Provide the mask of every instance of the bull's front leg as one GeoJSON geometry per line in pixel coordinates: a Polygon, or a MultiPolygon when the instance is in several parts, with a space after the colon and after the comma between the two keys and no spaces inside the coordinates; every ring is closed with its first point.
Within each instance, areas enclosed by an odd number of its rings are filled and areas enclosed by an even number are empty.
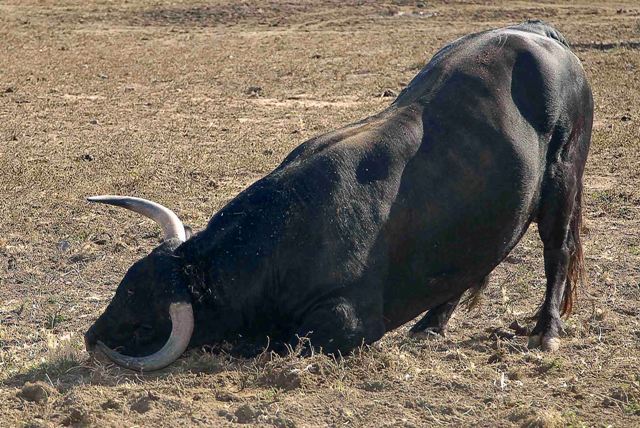
{"type": "MultiPolygon", "coordinates": [[[[437,335],[445,336],[446,334],[448,323],[453,313],[457,307],[464,293],[462,293],[456,297],[427,311],[424,317],[417,322],[409,331],[410,336],[418,339],[429,338],[433,337],[437,335]]],[[[470,302],[469,308],[475,306],[475,303],[488,284],[489,280],[489,275],[488,275],[468,289],[470,302]]]]}
{"type": "Polygon", "coordinates": [[[458,305],[462,295],[461,295],[427,311],[424,317],[417,322],[409,331],[410,336],[417,339],[424,339],[433,337],[438,335],[445,336],[448,322],[451,316],[458,305]]]}

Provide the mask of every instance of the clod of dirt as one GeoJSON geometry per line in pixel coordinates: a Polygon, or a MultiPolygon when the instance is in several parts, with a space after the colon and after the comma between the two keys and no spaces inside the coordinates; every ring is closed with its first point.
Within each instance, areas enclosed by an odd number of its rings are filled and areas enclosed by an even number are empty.
{"type": "Polygon", "coordinates": [[[92,418],[90,414],[87,410],[80,408],[75,407],[70,409],[70,413],[62,422],[63,425],[70,426],[88,426],[92,424],[92,418]]]}
{"type": "Polygon", "coordinates": [[[98,123],[97,119],[92,119],[88,122],[93,125],[97,125],[98,123]]]}
{"type": "Polygon", "coordinates": [[[622,115],[620,119],[620,120],[624,122],[629,121],[632,119],[630,115],[622,115]]]}
{"type": "Polygon", "coordinates": [[[93,155],[89,154],[84,154],[81,156],[81,160],[86,161],[93,161],[95,159],[93,155]]]}
{"type": "Polygon", "coordinates": [[[274,417],[270,419],[269,418],[269,422],[277,428],[296,428],[297,424],[293,421],[292,420],[280,417],[274,417]]]}
{"type": "Polygon", "coordinates": [[[153,408],[153,402],[159,400],[159,397],[149,392],[148,395],[138,398],[130,407],[131,410],[140,413],[145,413],[149,411],[153,408]]]}
{"type": "Polygon", "coordinates": [[[136,400],[130,407],[131,410],[141,414],[150,411],[152,407],[151,401],[147,398],[143,398],[136,400]]]}
{"type": "Polygon", "coordinates": [[[286,368],[273,368],[265,373],[260,380],[261,384],[287,390],[292,390],[300,387],[302,384],[301,372],[286,368]]]}
{"type": "Polygon", "coordinates": [[[498,351],[493,354],[489,357],[487,361],[489,364],[493,364],[501,362],[505,362],[507,355],[503,352],[498,351]]]}
{"type": "Polygon", "coordinates": [[[33,383],[27,382],[18,393],[17,396],[25,400],[38,403],[42,403],[47,402],[48,398],[55,393],[55,389],[52,387],[42,382],[37,382],[33,383]]]}
{"type": "Polygon", "coordinates": [[[111,398],[108,399],[108,400],[101,404],[101,408],[104,410],[117,410],[121,409],[122,405],[118,402],[115,400],[111,398]]]}
{"type": "Polygon", "coordinates": [[[507,373],[509,379],[514,380],[521,380],[524,378],[524,374],[523,373],[520,369],[516,368],[514,368],[507,373]]]}
{"type": "Polygon", "coordinates": [[[372,392],[377,392],[382,391],[385,389],[386,385],[384,382],[375,380],[370,380],[372,381],[365,381],[361,386],[361,388],[367,391],[372,392]]]}
{"type": "Polygon", "coordinates": [[[104,237],[100,236],[97,237],[94,237],[92,240],[93,243],[97,245],[104,245],[108,243],[110,241],[104,237]]]}
{"type": "Polygon", "coordinates": [[[62,240],[57,243],[57,249],[62,252],[68,251],[70,249],[71,245],[69,241],[65,240],[62,240]]]}
{"type": "Polygon", "coordinates": [[[221,392],[218,392],[215,397],[218,401],[226,402],[230,402],[239,401],[239,398],[233,394],[229,392],[223,392],[225,391],[221,392]]]}
{"type": "Polygon", "coordinates": [[[71,256],[69,259],[70,262],[75,263],[85,262],[91,259],[92,255],[83,252],[79,252],[71,256]]]}
{"type": "Polygon", "coordinates": [[[384,97],[396,97],[397,95],[397,93],[395,91],[388,89],[384,91],[381,96],[384,97]]]}
{"type": "Polygon", "coordinates": [[[510,329],[513,330],[516,336],[523,336],[525,337],[530,335],[531,330],[528,326],[524,325],[524,326],[519,323],[518,320],[514,320],[509,326],[510,329]]]}
{"type": "Polygon", "coordinates": [[[249,86],[245,92],[248,95],[252,97],[257,97],[261,95],[263,90],[262,87],[258,86],[249,86]]]}
{"type": "Polygon", "coordinates": [[[15,92],[15,89],[12,87],[8,87],[3,91],[6,93],[11,93],[15,92]]]}
{"type": "Polygon", "coordinates": [[[247,424],[255,421],[258,417],[262,415],[262,411],[254,407],[249,404],[244,404],[237,409],[234,413],[237,422],[243,424],[247,424]]]}
{"type": "Polygon", "coordinates": [[[433,406],[429,404],[430,403],[423,398],[419,397],[414,399],[414,398],[406,400],[403,404],[404,407],[410,409],[428,409],[433,406]]]}

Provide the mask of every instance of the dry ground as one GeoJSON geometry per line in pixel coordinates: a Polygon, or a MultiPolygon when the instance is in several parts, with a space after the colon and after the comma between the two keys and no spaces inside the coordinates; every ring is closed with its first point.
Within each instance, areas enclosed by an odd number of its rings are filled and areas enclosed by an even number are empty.
{"type": "Polygon", "coordinates": [[[395,1],[383,4],[366,1],[334,1],[186,2],[34,1],[4,0],[0,9],[0,426],[96,425],[129,426],[270,424],[278,427],[311,426],[640,426],[640,61],[640,5],[636,2],[535,2],[395,1]],[[458,311],[448,337],[423,342],[407,338],[405,327],[352,357],[338,361],[322,356],[239,360],[195,351],[161,374],[140,376],[90,362],[81,347],[81,335],[106,305],[126,267],[158,243],[159,231],[148,221],[120,210],[87,205],[84,196],[105,193],[140,195],[165,203],[196,229],[237,192],[272,169],[293,147],[310,137],[382,110],[392,99],[381,94],[398,92],[442,44],[468,32],[522,21],[527,18],[546,18],[571,40],[591,79],[596,102],[596,124],[586,178],[586,250],[590,284],[581,291],[578,311],[570,319],[561,351],[552,355],[526,349],[524,337],[512,337],[509,326],[515,319],[524,324],[543,297],[542,251],[533,229],[495,274],[482,306],[473,312],[458,311]]]}

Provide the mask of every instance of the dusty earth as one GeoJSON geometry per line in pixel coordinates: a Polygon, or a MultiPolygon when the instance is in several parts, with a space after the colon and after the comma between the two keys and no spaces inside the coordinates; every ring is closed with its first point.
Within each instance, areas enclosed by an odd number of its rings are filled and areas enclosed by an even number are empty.
{"type": "Polygon", "coordinates": [[[0,426],[163,426],[255,424],[282,427],[325,426],[640,426],[640,5],[636,2],[569,2],[357,1],[163,2],[125,1],[4,1],[0,6],[0,426]],[[496,271],[482,304],[472,311],[457,311],[448,336],[419,342],[406,336],[406,326],[350,357],[338,360],[319,355],[310,358],[262,356],[251,361],[195,350],[161,373],[140,375],[90,361],[81,344],[81,335],[106,305],[126,268],[158,243],[160,233],[151,222],[120,210],[91,206],[83,200],[88,195],[107,193],[136,195],[154,199],[176,210],[185,221],[198,229],[231,197],[276,166],[293,147],[311,137],[382,110],[440,46],[466,33],[528,19],[540,17],[553,23],[568,37],[590,76],[596,103],[595,131],[586,176],[585,239],[589,284],[581,288],[578,309],[568,321],[562,349],[554,354],[526,350],[526,337],[514,336],[513,321],[525,327],[543,296],[542,251],[535,229],[530,231],[510,257],[496,271]]]}

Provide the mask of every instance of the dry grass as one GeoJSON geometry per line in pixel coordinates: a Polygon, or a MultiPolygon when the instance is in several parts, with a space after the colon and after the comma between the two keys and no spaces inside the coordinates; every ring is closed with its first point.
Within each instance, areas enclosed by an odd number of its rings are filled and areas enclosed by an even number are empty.
{"type": "Polygon", "coordinates": [[[640,91],[640,7],[632,1],[518,2],[417,2],[259,1],[259,6],[218,0],[206,3],[178,2],[19,2],[12,0],[0,4],[0,355],[0,425],[53,426],[191,425],[354,426],[640,426],[640,91]],[[590,284],[580,291],[577,310],[568,321],[561,351],[553,355],[527,350],[525,337],[514,337],[509,327],[515,319],[524,328],[544,294],[542,250],[534,227],[495,273],[481,305],[469,312],[456,312],[447,338],[419,341],[406,337],[406,326],[346,359],[268,355],[249,360],[195,350],[163,372],[141,375],[89,360],[82,348],[81,335],[106,305],[125,268],[159,242],[154,224],[121,211],[87,206],[84,196],[101,193],[121,193],[149,197],[172,207],[195,229],[203,228],[212,213],[243,188],[275,167],[293,147],[310,137],[381,110],[392,99],[381,94],[398,92],[438,47],[462,34],[535,17],[549,19],[572,41],[590,77],[597,107],[592,149],[586,173],[585,252],[590,284]],[[42,389],[46,400],[25,399],[42,389]]]}

